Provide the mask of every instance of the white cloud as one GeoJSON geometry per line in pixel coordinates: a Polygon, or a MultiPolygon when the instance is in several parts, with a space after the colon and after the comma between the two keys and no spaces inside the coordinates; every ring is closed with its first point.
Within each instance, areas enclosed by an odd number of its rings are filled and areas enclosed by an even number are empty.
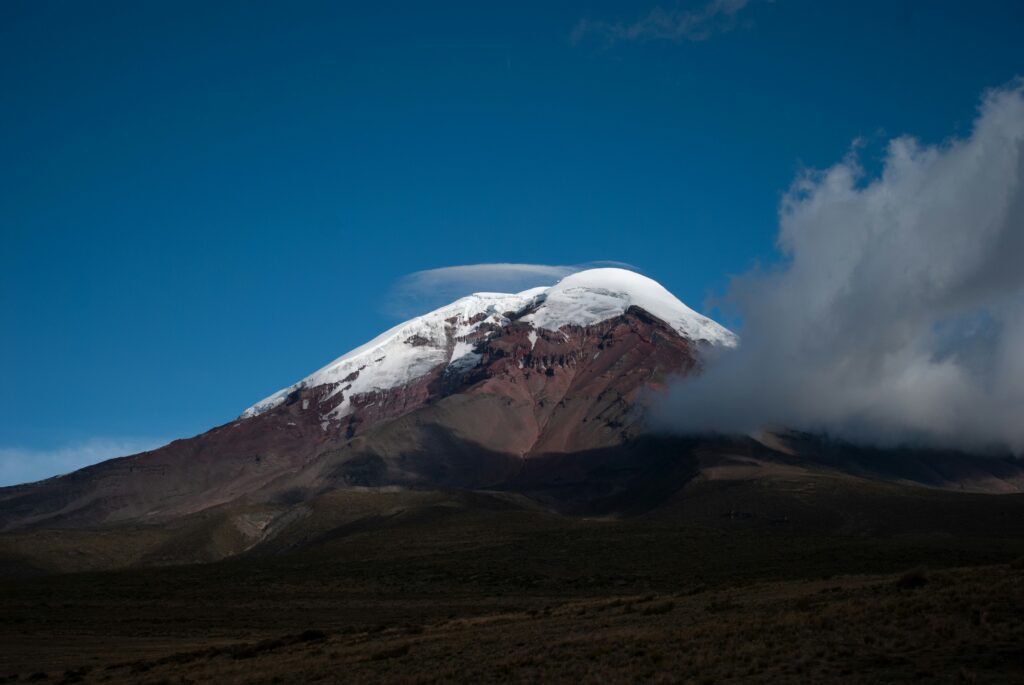
{"type": "Polygon", "coordinates": [[[615,266],[635,270],[632,266],[618,262],[593,262],[579,265],[557,265],[514,263],[486,263],[443,267],[415,272],[407,275],[398,281],[389,294],[386,306],[387,313],[403,318],[420,314],[474,292],[518,292],[534,287],[551,285],[568,275],[584,269],[600,266],[615,266]]]}
{"type": "Polygon", "coordinates": [[[71,472],[89,465],[112,458],[134,454],[151,450],[166,444],[166,440],[140,438],[94,438],[49,450],[33,449],[18,447],[0,447],[0,486],[12,485],[34,481],[71,472]]]}
{"type": "Polygon", "coordinates": [[[650,40],[687,41],[705,41],[715,34],[728,31],[735,27],[737,15],[749,4],[749,0],[713,0],[696,9],[667,9],[657,6],[647,14],[631,23],[613,22],[585,19],[577,23],[570,35],[570,42],[575,45],[588,38],[595,38],[609,44],[626,41],[650,40]]]}
{"type": "Polygon", "coordinates": [[[702,376],[676,385],[656,411],[660,426],[685,431],[749,432],[767,426],[826,432],[852,440],[886,443],[912,442],[970,448],[1002,447],[1024,452],[1024,83],[987,93],[969,138],[928,146],[906,136],[890,141],[880,177],[867,180],[854,155],[829,169],[800,177],[782,202],[778,243],[784,262],[775,270],[755,271],[734,280],[725,299],[743,321],[741,347],[713,362],[702,376]]]}

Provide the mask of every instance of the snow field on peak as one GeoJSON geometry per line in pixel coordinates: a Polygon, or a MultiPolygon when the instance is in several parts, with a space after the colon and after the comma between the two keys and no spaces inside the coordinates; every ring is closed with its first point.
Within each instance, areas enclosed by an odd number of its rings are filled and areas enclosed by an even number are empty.
{"type": "Polygon", "coordinates": [[[566,325],[589,326],[622,314],[631,306],[637,306],[665,322],[681,335],[695,341],[703,340],[715,344],[731,347],[736,345],[737,337],[722,326],[691,309],[654,280],[631,271],[615,268],[602,268],[578,272],[566,277],[546,291],[546,298],[537,311],[522,318],[538,328],[557,330],[566,325]]]}
{"type": "MultiPolygon", "coordinates": [[[[715,322],[689,308],[654,280],[630,271],[614,268],[602,268],[578,272],[566,277],[554,286],[533,288],[516,294],[494,293],[476,293],[394,327],[365,344],[351,351],[300,381],[271,395],[243,412],[240,418],[250,418],[280,405],[296,390],[336,383],[331,396],[342,393],[342,401],[324,419],[339,419],[351,412],[350,397],[406,385],[445,363],[456,372],[471,368],[480,360],[473,343],[464,340],[485,323],[503,327],[509,323],[505,313],[518,313],[533,307],[535,311],[518,319],[538,329],[557,331],[568,325],[586,327],[623,314],[631,306],[637,306],[665,322],[681,335],[692,340],[730,347],[736,346],[737,336],[715,322]]],[[[537,334],[534,329],[528,336],[532,346],[536,344],[537,334]]]]}
{"type": "Polygon", "coordinates": [[[337,384],[330,396],[343,392],[343,399],[327,418],[338,419],[348,414],[351,407],[349,399],[353,396],[402,386],[426,374],[441,364],[456,363],[459,368],[474,363],[471,344],[457,340],[473,333],[484,323],[507,325],[504,313],[520,311],[530,305],[546,289],[540,288],[517,294],[491,293],[477,293],[460,299],[451,304],[393,327],[367,343],[347,353],[302,380],[275,393],[244,411],[240,418],[249,418],[265,412],[281,404],[295,391],[327,384],[337,384]],[[469,322],[482,315],[481,321],[469,322]]]}

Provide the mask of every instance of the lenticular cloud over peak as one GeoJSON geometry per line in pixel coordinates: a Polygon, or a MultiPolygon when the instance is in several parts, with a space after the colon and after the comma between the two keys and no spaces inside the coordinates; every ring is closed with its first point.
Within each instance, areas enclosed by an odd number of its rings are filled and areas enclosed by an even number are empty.
{"type": "Polygon", "coordinates": [[[404,276],[390,289],[385,306],[386,313],[403,318],[408,318],[445,304],[455,299],[477,292],[518,292],[532,287],[553,285],[563,278],[579,271],[602,267],[624,268],[633,271],[640,271],[635,267],[624,262],[610,261],[597,261],[571,265],[556,265],[525,263],[482,263],[440,267],[415,272],[404,276]]]}
{"type": "Polygon", "coordinates": [[[890,141],[880,176],[868,180],[854,155],[824,171],[800,177],[781,203],[778,245],[783,261],[775,270],[755,271],[734,279],[725,299],[743,321],[741,346],[712,363],[701,377],[674,385],[655,411],[657,426],[680,431],[748,432],[772,426],[824,432],[843,438],[887,444],[907,442],[943,446],[1024,450],[1024,83],[987,93],[969,137],[930,146],[906,136],[890,141]]]}

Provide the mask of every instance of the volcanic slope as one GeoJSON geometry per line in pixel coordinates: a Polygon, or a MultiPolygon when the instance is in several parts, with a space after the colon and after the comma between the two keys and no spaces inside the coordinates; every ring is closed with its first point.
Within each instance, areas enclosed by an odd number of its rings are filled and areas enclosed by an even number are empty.
{"type": "Polygon", "coordinates": [[[70,527],[125,521],[163,521],[244,500],[269,501],[342,486],[393,485],[484,487],[502,483],[522,472],[524,461],[539,455],[584,453],[614,448],[633,440],[642,427],[641,391],[662,384],[670,376],[698,371],[707,351],[736,345],[734,334],[686,306],[655,281],[627,270],[606,268],[577,272],[549,288],[536,288],[515,294],[477,293],[395,327],[316,372],[245,410],[237,420],[150,452],[104,462],[61,477],[0,490],[1,528],[70,527]]]}

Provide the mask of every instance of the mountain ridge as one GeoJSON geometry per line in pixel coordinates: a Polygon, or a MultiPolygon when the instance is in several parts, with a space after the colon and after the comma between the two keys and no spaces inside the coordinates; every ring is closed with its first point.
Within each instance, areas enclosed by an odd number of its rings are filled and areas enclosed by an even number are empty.
{"type": "Polygon", "coordinates": [[[341,398],[326,414],[327,421],[343,418],[351,409],[348,397],[398,387],[416,380],[444,363],[454,372],[473,366],[478,359],[474,346],[513,322],[532,326],[531,344],[535,342],[540,330],[556,332],[567,326],[587,327],[623,314],[633,305],[662,320],[682,336],[713,345],[735,346],[737,338],[732,332],[692,310],[652,279],[624,269],[607,267],[581,271],[566,277],[553,286],[532,288],[515,294],[483,292],[475,293],[397,325],[366,343],[348,352],[301,380],[276,392],[242,412],[240,418],[252,418],[281,404],[295,391],[326,385],[332,386],[329,399],[340,394],[341,398]]]}
{"type": "Polygon", "coordinates": [[[1024,469],[1020,464],[923,451],[872,451],[798,435],[671,437],[651,434],[646,425],[644,407],[668,381],[700,372],[710,350],[737,344],[735,335],[695,313],[645,276],[604,273],[581,272],[553,287],[516,294],[474,295],[411,321],[397,327],[274,395],[233,421],[149,452],[111,460],[47,481],[0,489],[0,531],[78,530],[130,526],[179,528],[195,518],[223,521],[203,534],[233,539],[216,554],[235,554],[288,526],[301,526],[308,504],[335,493],[402,491],[502,492],[524,506],[583,516],[629,516],[671,506],[692,516],[692,493],[729,492],[729,484],[757,483],[790,492],[791,483],[844,483],[843,487],[873,493],[882,482],[909,496],[921,488],[1013,494],[1024,489],[1024,469]],[[377,360],[384,358],[420,361],[396,386],[393,375],[364,373],[359,363],[377,360]],[[350,385],[361,377],[367,385],[354,394],[350,385]],[[308,382],[327,369],[326,382],[308,382]],[[641,283],[639,297],[627,285],[641,283]]]}
{"type": "Polygon", "coordinates": [[[716,344],[735,345],[734,335],[684,305],[653,280],[617,268],[576,273],[550,288],[528,290],[516,295],[473,295],[394,328],[253,407],[236,420],[153,451],[103,463],[42,483],[0,490],[3,527],[90,525],[129,520],[156,521],[190,514],[241,499],[272,500],[285,490],[396,484],[417,487],[444,483],[459,487],[494,485],[515,472],[515,460],[614,447],[639,435],[642,428],[641,392],[700,368],[703,351],[716,344]]]}

